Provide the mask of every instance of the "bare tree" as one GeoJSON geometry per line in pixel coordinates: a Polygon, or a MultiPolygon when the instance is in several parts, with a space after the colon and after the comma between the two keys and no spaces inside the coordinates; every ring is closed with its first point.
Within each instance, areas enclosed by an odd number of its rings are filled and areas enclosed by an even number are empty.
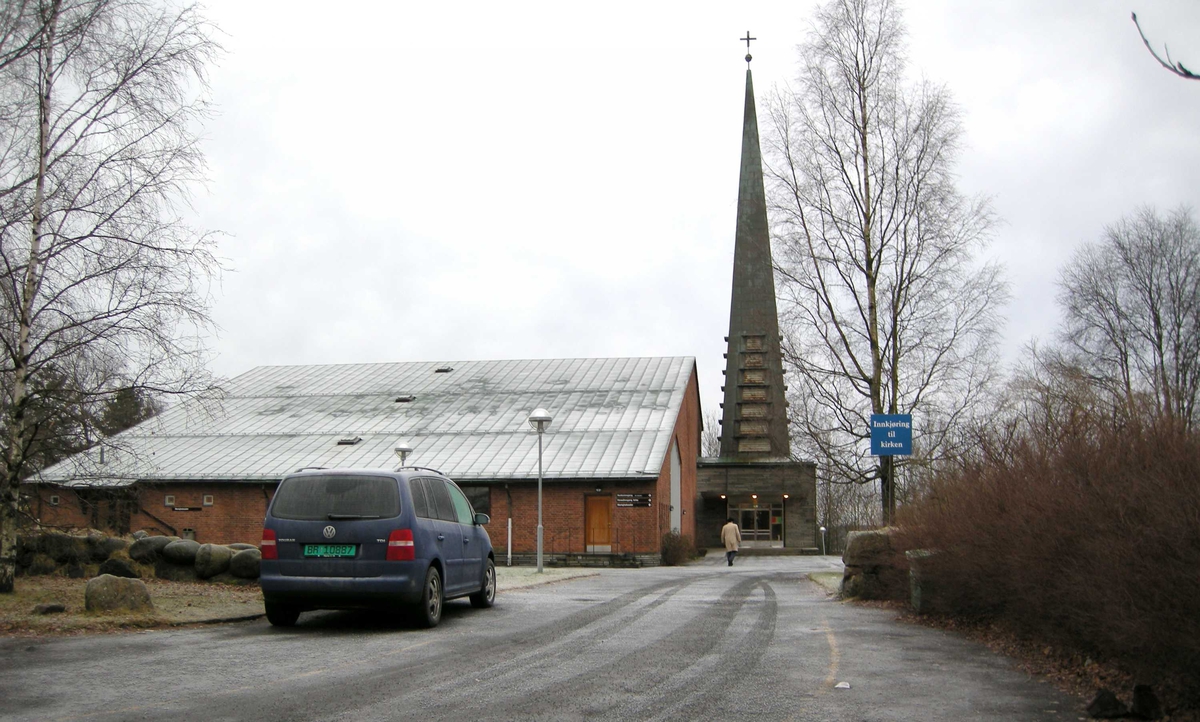
{"type": "Polygon", "coordinates": [[[947,90],[926,82],[906,85],[903,21],[893,0],[835,0],[818,10],[812,31],[800,49],[802,65],[797,88],[778,91],[771,108],[774,131],[770,144],[775,255],[781,295],[781,320],[787,334],[785,356],[793,377],[790,399],[797,438],[823,465],[830,481],[863,483],[879,479],[884,522],[893,520],[896,503],[894,457],[869,457],[869,418],[872,413],[914,413],[914,451],[924,460],[943,454],[946,431],[972,410],[995,372],[993,348],[1006,289],[997,267],[977,259],[994,220],[986,200],[965,198],[956,188],[953,168],[962,128],[947,90]]]}
{"type": "Polygon", "coordinates": [[[0,249],[0,346],[3,350],[3,470],[0,476],[0,592],[12,591],[20,483],[30,470],[30,449],[39,432],[36,416],[38,380],[51,372],[64,379],[84,403],[98,404],[122,387],[157,393],[183,393],[208,384],[199,334],[210,322],[207,311],[209,281],[219,269],[212,236],[192,230],[179,216],[190,184],[202,177],[203,159],[197,144],[197,124],[207,113],[204,68],[218,50],[210,27],[195,8],[140,0],[32,0],[6,4],[0,15],[0,249]]]}
{"type": "Polygon", "coordinates": [[[1114,406],[1136,416],[1146,405],[1158,417],[1175,419],[1190,427],[1196,422],[1200,380],[1200,229],[1186,208],[1179,208],[1164,217],[1152,208],[1146,207],[1106,228],[1101,242],[1081,247],[1061,273],[1059,300],[1066,316],[1061,342],[1076,354],[1076,363],[1088,372],[1090,380],[1109,395],[1114,406]]]}
{"type": "Polygon", "coordinates": [[[1154,49],[1149,40],[1141,29],[1136,13],[1131,13],[1131,17],[1136,26],[1140,36],[1152,56],[1165,68],[1171,72],[1185,79],[1200,80],[1200,76],[1189,69],[1180,61],[1176,61],[1171,58],[1169,48],[1164,44],[1162,57],[1154,49]]]}
{"type": "Polygon", "coordinates": [[[720,425],[721,419],[717,414],[710,412],[704,415],[703,422],[703,429],[701,435],[701,455],[705,457],[720,457],[720,441],[721,429],[720,425]]]}

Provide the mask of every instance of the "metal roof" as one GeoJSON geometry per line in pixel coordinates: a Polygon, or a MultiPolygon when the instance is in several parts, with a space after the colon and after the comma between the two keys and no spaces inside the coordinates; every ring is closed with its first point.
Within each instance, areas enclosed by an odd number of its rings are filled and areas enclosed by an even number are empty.
{"type": "Polygon", "coordinates": [[[543,438],[543,474],[546,479],[603,479],[655,477],[661,469],[695,364],[693,357],[424,362],[258,367],[227,382],[220,398],[192,399],[105,441],[104,464],[97,446],[43,471],[39,480],[74,485],[120,485],[142,480],[165,481],[204,480],[239,481],[275,480],[306,465],[333,468],[393,468],[399,463],[392,449],[403,440],[413,448],[406,464],[436,468],[459,481],[537,478],[537,436],[525,420],[536,407],[545,407],[554,418],[543,438]],[[358,443],[339,445],[338,440],[356,438],[358,443]]]}

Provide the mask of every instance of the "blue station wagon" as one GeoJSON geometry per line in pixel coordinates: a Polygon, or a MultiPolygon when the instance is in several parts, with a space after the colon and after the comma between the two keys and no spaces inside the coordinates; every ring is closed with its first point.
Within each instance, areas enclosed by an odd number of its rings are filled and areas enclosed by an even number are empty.
{"type": "Polygon", "coordinates": [[[439,624],[445,599],[468,596],[473,606],[482,609],[494,605],[496,587],[494,552],[484,525],[490,521],[486,514],[476,514],[456,483],[434,470],[411,467],[398,470],[314,470],[297,472],[282,479],[264,520],[260,582],[269,623],[278,626],[293,626],[302,611],[318,609],[401,608],[413,611],[417,622],[427,628],[439,624]]]}

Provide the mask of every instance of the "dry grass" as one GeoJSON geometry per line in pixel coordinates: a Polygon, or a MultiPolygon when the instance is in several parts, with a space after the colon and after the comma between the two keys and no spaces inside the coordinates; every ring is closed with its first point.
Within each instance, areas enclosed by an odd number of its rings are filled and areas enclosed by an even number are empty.
{"type": "Polygon", "coordinates": [[[207,583],[180,583],[153,579],[145,580],[155,608],[151,613],[92,613],[85,611],[84,598],[86,580],[52,576],[18,577],[15,592],[11,594],[0,594],[0,634],[19,636],[34,636],[50,634],[71,634],[153,628],[201,622],[214,619],[244,617],[263,613],[262,598],[257,584],[241,586],[207,583]],[[34,606],[45,603],[60,603],[66,606],[66,613],[41,615],[33,613],[34,606]]]}

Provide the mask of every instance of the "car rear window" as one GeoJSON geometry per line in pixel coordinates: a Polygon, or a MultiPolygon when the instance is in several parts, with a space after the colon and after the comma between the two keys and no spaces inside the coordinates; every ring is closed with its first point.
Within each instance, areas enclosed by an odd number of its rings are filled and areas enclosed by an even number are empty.
{"type": "Polygon", "coordinates": [[[360,475],[316,475],[287,479],[280,486],[275,496],[271,512],[273,516],[284,519],[300,520],[371,519],[397,517],[401,511],[400,500],[396,481],[388,477],[360,475]]]}

